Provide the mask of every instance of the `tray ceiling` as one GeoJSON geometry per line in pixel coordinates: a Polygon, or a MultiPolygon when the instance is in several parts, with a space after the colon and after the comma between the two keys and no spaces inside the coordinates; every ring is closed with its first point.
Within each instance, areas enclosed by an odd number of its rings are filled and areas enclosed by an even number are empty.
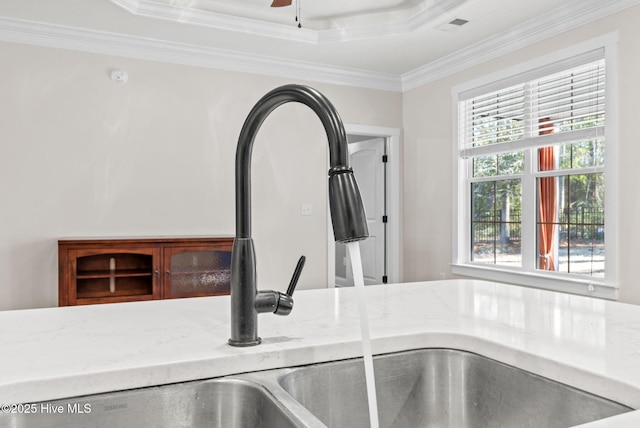
{"type": "Polygon", "coordinates": [[[265,70],[273,74],[312,78],[316,70],[337,76],[326,81],[344,81],[371,86],[367,81],[402,82],[402,87],[413,86],[444,71],[459,70],[485,60],[639,4],[640,0],[547,0],[525,1],[502,0],[299,0],[288,7],[270,8],[271,0],[1,0],[0,5],[0,39],[144,58],[171,58],[170,61],[240,70],[265,70]],[[303,28],[298,28],[294,18],[299,8],[303,28]],[[450,22],[459,19],[469,21],[461,26],[453,26],[450,22]]]}

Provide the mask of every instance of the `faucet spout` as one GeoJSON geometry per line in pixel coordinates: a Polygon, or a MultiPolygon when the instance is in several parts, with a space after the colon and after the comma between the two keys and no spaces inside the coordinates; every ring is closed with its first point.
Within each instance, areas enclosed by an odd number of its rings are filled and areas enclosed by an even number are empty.
{"type": "MultiPolygon", "coordinates": [[[[256,258],[251,232],[251,157],[254,140],[263,122],[274,109],[287,102],[299,102],[311,108],[320,119],[326,132],[329,146],[330,161],[329,178],[329,200],[335,239],[338,242],[348,242],[366,239],[368,235],[366,217],[360,194],[352,169],[349,165],[346,133],[342,121],[335,108],[324,95],[312,88],[300,85],[285,85],[271,91],[261,98],[248,115],[240,133],[236,154],[235,174],[236,196],[236,235],[232,251],[231,270],[231,337],[228,343],[233,346],[249,346],[258,345],[261,341],[257,333],[257,314],[274,305],[264,304],[273,300],[272,296],[264,294],[273,292],[258,292],[256,282],[256,258]]],[[[288,294],[279,293],[286,297],[287,305],[293,305],[293,301],[288,294]]],[[[274,311],[274,313],[288,313],[288,311],[274,311]]]]}

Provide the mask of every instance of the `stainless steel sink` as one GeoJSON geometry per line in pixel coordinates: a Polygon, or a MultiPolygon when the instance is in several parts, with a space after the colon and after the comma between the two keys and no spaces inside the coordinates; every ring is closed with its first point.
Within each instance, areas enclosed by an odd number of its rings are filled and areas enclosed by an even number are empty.
{"type": "MultiPolygon", "coordinates": [[[[381,427],[453,427],[457,428],[504,427],[570,427],[632,410],[628,407],[475,354],[460,351],[439,349],[426,349],[375,357],[374,362],[380,422],[381,427]]],[[[298,401],[329,427],[369,427],[369,417],[362,360],[351,360],[290,369],[280,373],[279,384],[298,401]]]]}
{"type": "Polygon", "coordinates": [[[261,385],[241,379],[221,379],[186,383],[96,395],[36,404],[36,413],[20,414],[0,414],[0,426],[15,428],[72,428],[76,427],[109,428],[157,428],[204,427],[237,428],[304,427],[304,423],[297,420],[261,385]]]}
{"type": "MultiPolygon", "coordinates": [[[[369,420],[363,364],[361,358],[293,368],[279,369],[221,378],[87,396],[35,404],[36,413],[0,413],[0,427],[21,428],[72,428],[76,427],[109,428],[196,428],[200,427],[249,428],[278,428],[369,427],[369,420]]],[[[381,427],[495,428],[570,427],[632,410],[622,405],[472,353],[441,349],[425,349],[374,357],[380,423],[381,427]]]]}

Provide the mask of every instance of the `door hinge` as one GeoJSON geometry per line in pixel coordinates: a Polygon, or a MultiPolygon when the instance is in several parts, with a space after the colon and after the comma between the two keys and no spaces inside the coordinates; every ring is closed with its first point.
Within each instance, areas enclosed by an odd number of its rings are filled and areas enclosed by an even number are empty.
{"type": "Polygon", "coordinates": [[[382,161],[383,163],[387,163],[388,161],[388,154],[387,156],[386,154],[382,156],[382,161]]]}
{"type": "Polygon", "coordinates": [[[382,280],[383,284],[387,284],[388,283],[388,279],[387,275],[384,275],[382,278],[382,280]]]}
{"type": "Polygon", "coordinates": [[[387,223],[388,221],[388,217],[387,215],[383,215],[382,220],[383,223],[387,223]]]}

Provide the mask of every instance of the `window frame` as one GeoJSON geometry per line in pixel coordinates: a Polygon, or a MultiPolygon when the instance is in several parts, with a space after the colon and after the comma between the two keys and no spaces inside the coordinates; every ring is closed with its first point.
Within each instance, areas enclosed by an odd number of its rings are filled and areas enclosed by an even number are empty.
{"type": "MultiPolygon", "coordinates": [[[[454,274],[520,285],[616,300],[618,298],[616,249],[618,240],[616,201],[618,196],[617,175],[617,113],[617,53],[618,33],[614,32],[522,63],[458,85],[452,88],[453,208],[452,270],[454,274]],[[459,114],[460,101],[501,88],[538,78],[588,61],[604,58],[606,66],[605,85],[607,91],[605,100],[606,124],[604,131],[605,145],[605,166],[558,171],[552,171],[553,175],[571,175],[597,171],[605,173],[605,210],[607,220],[605,224],[605,258],[606,268],[604,278],[587,277],[582,275],[558,272],[547,272],[535,269],[535,251],[536,229],[536,198],[522,198],[522,243],[526,240],[535,244],[522,247],[522,267],[515,268],[507,266],[475,263],[471,261],[471,199],[470,190],[472,162],[465,160],[468,156],[461,144],[459,114]],[[525,225],[534,225],[526,229],[525,225]]],[[[535,195],[535,179],[551,173],[536,171],[537,160],[532,158],[531,153],[536,151],[525,149],[524,172],[516,176],[533,177],[522,181],[522,194],[535,195]]],[[[499,176],[492,179],[503,179],[507,176],[499,176]]]]}

